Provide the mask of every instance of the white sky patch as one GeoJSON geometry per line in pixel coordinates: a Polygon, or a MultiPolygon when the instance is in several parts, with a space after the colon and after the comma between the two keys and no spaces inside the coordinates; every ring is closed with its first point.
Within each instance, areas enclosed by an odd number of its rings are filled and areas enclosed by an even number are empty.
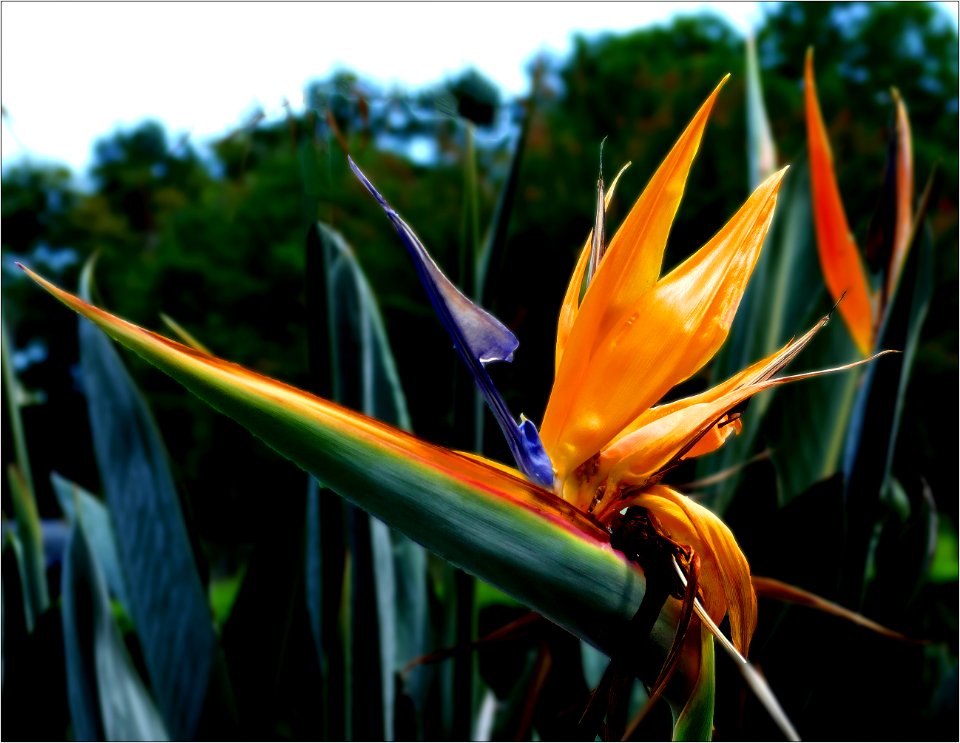
{"type": "Polygon", "coordinates": [[[622,32],[708,9],[723,16],[742,34],[759,25],[762,15],[760,3],[606,3],[391,3],[95,3],[3,3],[0,49],[3,106],[2,155],[4,168],[26,157],[35,162],[62,162],[79,172],[90,164],[94,141],[121,128],[129,128],[149,118],[161,121],[173,138],[185,133],[199,143],[239,126],[252,111],[260,107],[271,117],[282,115],[285,98],[299,112],[306,84],[347,68],[374,83],[411,89],[442,81],[472,66],[495,81],[506,96],[523,95],[529,88],[528,66],[537,52],[568,53],[574,33],[622,32]]]}

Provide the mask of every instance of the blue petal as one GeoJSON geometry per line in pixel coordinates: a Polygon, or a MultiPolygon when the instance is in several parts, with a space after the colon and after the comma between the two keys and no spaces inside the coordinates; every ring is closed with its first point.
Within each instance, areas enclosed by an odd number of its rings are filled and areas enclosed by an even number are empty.
{"type": "Polygon", "coordinates": [[[460,336],[454,341],[462,341],[474,357],[484,364],[494,361],[511,361],[519,342],[513,333],[497,319],[462,294],[459,290],[441,271],[411,228],[402,220],[355,164],[352,158],[348,158],[350,167],[370,193],[377,199],[401,236],[436,309],[441,312],[440,304],[444,306],[452,321],[459,328],[460,336]]]}
{"type": "Polygon", "coordinates": [[[518,425],[495,387],[484,365],[492,361],[511,361],[518,344],[515,335],[494,317],[463,295],[444,275],[429,255],[422,243],[413,231],[392,208],[348,156],[350,167],[366,188],[379,202],[403,240],[438,316],[453,340],[456,349],[468,367],[505,436],[518,467],[530,480],[546,488],[552,488],[554,483],[554,470],[534,424],[524,418],[518,425]]]}

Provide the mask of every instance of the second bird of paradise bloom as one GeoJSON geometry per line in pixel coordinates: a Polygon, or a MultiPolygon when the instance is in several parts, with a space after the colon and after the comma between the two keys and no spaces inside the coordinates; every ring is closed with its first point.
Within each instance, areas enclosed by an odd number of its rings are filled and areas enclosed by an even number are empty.
{"type": "MultiPolygon", "coordinates": [[[[756,624],[757,606],[749,565],[729,528],[713,512],[659,481],[682,460],[712,452],[740,429],[739,412],[751,396],[770,387],[811,375],[777,376],[825,322],[712,389],[693,396],[658,405],[666,392],[701,369],[724,343],[769,227],[784,170],[769,177],[707,244],[676,268],[660,276],[667,237],[721,82],[689,123],[607,246],[603,238],[603,213],[617,183],[606,193],[599,186],[596,228],[584,246],[564,298],[557,329],[555,378],[540,432],[529,419],[514,420],[485,369],[486,363],[511,360],[519,343],[511,331],[464,296],[444,276],[415,234],[351,161],[355,173],[379,201],[403,239],[434,306],[504,432],[520,472],[500,464],[436,447],[398,430],[126,323],[28,273],[56,297],[203,396],[213,395],[227,412],[241,396],[256,397],[285,414],[293,410],[305,422],[316,421],[344,438],[343,451],[356,457],[358,444],[390,457],[402,456],[438,477],[486,485],[482,490],[514,502],[544,505],[560,496],[569,506],[550,506],[549,511],[595,535],[597,523],[608,526],[630,505],[644,508],[659,534],[693,551],[700,559],[699,612],[716,625],[728,616],[733,646],[745,657],[756,624]]],[[[280,449],[299,462],[304,454],[298,442],[290,440],[280,449]]],[[[343,480],[348,491],[356,476],[343,480]]],[[[266,419],[257,412],[257,426],[266,419]]]]}
{"type": "Polygon", "coordinates": [[[833,156],[817,95],[811,47],[806,54],[804,76],[806,124],[811,174],[811,191],[819,257],[826,284],[834,300],[839,302],[840,313],[861,355],[867,357],[876,345],[880,326],[903,271],[913,235],[916,216],[922,222],[924,210],[915,215],[913,211],[914,180],[911,131],[906,105],[895,88],[892,92],[895,109],[894,138],[891,149],[893,202],[885,204],[891,224],[886,255],[877,256],[878,268],[882,275],[875,291],[850,228],[838,186],[833,156]]]}

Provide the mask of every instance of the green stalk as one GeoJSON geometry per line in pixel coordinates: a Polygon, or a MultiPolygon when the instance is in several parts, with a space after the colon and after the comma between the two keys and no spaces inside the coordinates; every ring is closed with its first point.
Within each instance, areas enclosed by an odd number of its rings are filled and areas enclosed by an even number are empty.
{"type": "Polygon", "coordinates": [[[42,528],[36,502],[29,460],[20,412],[20,388],[12,367],[11,348],[5,323],[1,323],[2,333],[2,380],[14,445],[16,462],[9,465],[7,473],[15,520],[17,524],[19,540],[23,550],[25,609],[28,628],[31,632],[38,617],[49,606],[49,592],[46,578],[42,528]]]}
{"type": "Polygon", "coordinates": [[[11,345],[9,340],[6,322],[1,322],[2,332],[2,376],[6,399],[17,464],[29,494],[35,493],[34,489],[28,453],[20,413],[21,391],[12,367],[11,345]]]}

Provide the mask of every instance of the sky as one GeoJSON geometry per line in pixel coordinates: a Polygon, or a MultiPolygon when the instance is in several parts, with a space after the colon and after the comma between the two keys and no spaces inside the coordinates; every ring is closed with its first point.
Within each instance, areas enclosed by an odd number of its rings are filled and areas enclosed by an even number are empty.
{"type": "MultiPolygon", "coordinates": [[[[64,162],[77,171],[89,165],[94,139],[151,117],[161,120],[175,136],[188,131],[192,140],[201,142],[242,124],[259,106],[269,115],[282,116],[284,98],[299,111],[305,84],[345,67],[376,83],[412,88],[440,82],[472,65],[494,81],[508,97],[528,91],[527,66],[537,52],[563,53],[571,49],[574,30],[587,34],[627,30],[674,17],[677,3],[593,3],[334,3],[330,4],[74,3],[57,4],[3,3],[0,51],[3,108],[2,153],[4,167],[27,155],[31,160],[64,162]]],[[[680,6],[685,14],[713,7],[744,33],[760,19],[759,3],[694,3],[680,6]]]]}
{"type": "MultiPolygon", "coordinates": [[[[270,117],[282,117],[284,100],[300,111],[305,85],[344,67],[375,83],[413,88],[440,82],[472,66],[497,83],[506,96],[524,95],[529,85],[527,66],[539,51],[562,55],[570,50],[574,33],[622,32],[708,9],[721,15],[744,35],[759,25],[763,11],[758,2],[715,3],[599,2],[503,3],[4,3],[0,7],[0,93],[3,105],[2,152],[3,168],[22,160],[62,163],[81,173],[90,163],[94,140],[150,118],[162,121],[174,138],[186,133],[197,145],[243,124],[258,107],[270,117]]],[[[956,4],[945,4],[957,18],[956,4]]]]}

